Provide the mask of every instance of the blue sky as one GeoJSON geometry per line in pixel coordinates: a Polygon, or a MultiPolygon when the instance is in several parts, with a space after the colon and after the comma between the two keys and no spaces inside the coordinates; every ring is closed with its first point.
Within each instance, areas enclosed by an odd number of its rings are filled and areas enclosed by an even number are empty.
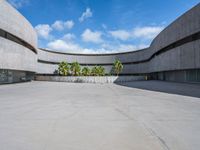
{"type": "Polygon", "coordinates": [[[199,2],[199,0],[169,0],[165,1],[161,0],[9,0],[9,2],[21,12],[30,22],[34,27],[39,37],[38,43],[39,47],[58,51],[78,53],[107,53],[128,51],[141,49],[149,46],[153,38],[164,28],[182,14],[199,2]]]}

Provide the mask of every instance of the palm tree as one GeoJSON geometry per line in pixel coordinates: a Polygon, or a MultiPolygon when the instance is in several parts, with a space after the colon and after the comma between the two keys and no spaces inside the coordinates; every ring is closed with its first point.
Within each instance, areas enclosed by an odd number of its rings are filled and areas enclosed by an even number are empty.
{"type": "Polygon", "coordinates": [[[89,67],[86,67],[82,68],[82,75],[87,76],[91,75],[90,74],[90,68],[89,67]]]}
{"type": "Polygon", "coordinates": [[[64,76],[68,75],[69,71],[69,64],[67,62],[63,61],[59,64],[58,68],[59,74],[64,76]]]}
{"type": "Polygon", "coordinates": [[[97,70],[98,68],[98,75],[100,76],[104,76],[105,74],[105,68],[101,66],[98,66],[97,70]]]}
{"type": "Polygon", "coordinates": [[[104,76],[105,74],[105,68],[101,66],[94,66],[91,70],[91,74],[94,76],[104,76]]]}
{"type": "Polygon", "coordinates": [[[79,63],[77,62],[73,62],[71,65],[70,69],[72,74],[72,75],[77,76],[80,74],[81,68],[79,63]]]}
{"type": "Polygon", "coordinates": [[[94,66],[91,70],[91,75],[96,76],[98,75],[98,66],[94,66]]]}
{"type": "Polygon", "coordinates": [[[123,68],[123,63],[122,65],[121,61],[117,60],[116,59],[113,65],[113,69],[114,71],[117,75],[118,76],[120,72],[121,72],[123,68]]]}

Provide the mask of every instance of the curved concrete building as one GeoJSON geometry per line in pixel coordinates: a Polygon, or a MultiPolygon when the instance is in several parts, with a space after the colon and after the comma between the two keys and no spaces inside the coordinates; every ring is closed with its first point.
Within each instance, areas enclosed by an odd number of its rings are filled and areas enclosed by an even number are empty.
{"type": "Polygon", "coordinates": [[[31,24],[16,10],[5,1],[0,0],[0,5],[0,82],[17,82],[21,80],[28,80],[32,79],[35,72],[36,72],[37,62],[37,36],[35,31],[31,24]]]}
{"type": "Polygon", "coordinates": [[[12,35],[19,40],[23,41],[22,44],[12,39],[7,38],[1,35],[0,38],[0,66],[2,69],[17,70],[28,72],[35,72],[38,74],[53,74],[58,67],[59,62],[64,61],[70,62],[78,61],[83,66],[90,66],[101,65],[105,67],[108,74],[111,71],[112,65],[115,59],[119,59],[123,63],[124,67],[121,75],[144,75],[150,78],[155,79],[172,81],[191,82],[200,82],[200,3],[181,16],[167,27],[154,39],[149,48],[141,50],[129,52],[112,54],[77,54],[54,52],[43,49],[37,49],[37,37],[35,32],[27,20],[8,4],[4,1],[1,1],[0,7],[2,7],[0,14],[0,29],[8,34],[12,35]],[[10,13],[2,13],[6,11],[10,11],[10,13]]]}

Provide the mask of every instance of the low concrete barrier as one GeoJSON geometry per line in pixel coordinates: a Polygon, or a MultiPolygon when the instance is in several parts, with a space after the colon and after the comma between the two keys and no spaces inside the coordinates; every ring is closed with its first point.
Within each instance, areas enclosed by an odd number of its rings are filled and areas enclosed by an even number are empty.
{"type": "Polygon", "coordinates": [[[111,83],[124,82],[137,81],[141,80],[145,80],[145,76],[51,76],[37,75],[35,79],[35,80],[40,81],[48,81],[61,82],[65,82],[82,83],[111,83]]]}

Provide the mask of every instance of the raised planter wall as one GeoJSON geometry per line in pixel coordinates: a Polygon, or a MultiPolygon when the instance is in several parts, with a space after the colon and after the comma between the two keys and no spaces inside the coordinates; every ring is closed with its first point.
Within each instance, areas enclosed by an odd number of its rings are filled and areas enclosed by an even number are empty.
{"type": "Polygon", "coordinates": [[[75,76],[49,76],[37,75],[35,79],[35,80],[40,81],[49,81],[60,82],[64,82],[81,83],[109,83],[124,82],[137,81],[141,80],[145,80],[146,77],[144,76],[75,76]]]}

